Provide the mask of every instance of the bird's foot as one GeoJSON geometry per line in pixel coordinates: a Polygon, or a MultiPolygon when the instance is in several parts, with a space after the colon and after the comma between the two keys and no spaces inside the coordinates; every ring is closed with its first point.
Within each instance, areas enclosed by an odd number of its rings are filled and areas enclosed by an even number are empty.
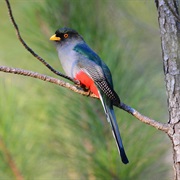
{"type": "Polygon", "coordinates": [[[80,86],[81,84],[79,80],[75,79],[73,80],[76,86],[80,86]]]}
{"type": "Polygon", "coordinates": [[[87,94],[87,96],[90,96],[92,93],[89,88],[88,88],[85,86],[81,84],[77,84],[75,85],[77,89],[85,91],[87,94]]]}

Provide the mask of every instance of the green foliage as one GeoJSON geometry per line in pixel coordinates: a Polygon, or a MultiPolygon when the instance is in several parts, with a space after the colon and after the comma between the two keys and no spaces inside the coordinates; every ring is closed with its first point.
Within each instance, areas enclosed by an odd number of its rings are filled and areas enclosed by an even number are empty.
{"type": "MultiPolygon", "coordinates": [[[[164,154],[168,149],[166,145],[167,141],[160,132],[142,123],[119,109],[115,109],[119,126],[130,163],[126,166],[121,163],[109,125],[106,120],[101,103],[97,100],[81,96],[60,87],[29,78],[0,73],[0,98],[0,136],[7,147],[20,171],[25,179],[137,179],[159,179],[168,175],[167,165],[164,159],[164,154]]],[[[12,3],[13,11],[24,39],[31,47],[35,51],[58,70],[62,71],[55,48],[48,39],[59,27],[68,26],[80,32],[88,44],[95,50],[111,69],[115,89],[120,96],[122,101],[134,107],[144,114],[163,122],[167,119],[165,96],[161,58],[160,42],[155,5],[150,1],[134,1],[80,0],[76,1],[70,0],[60,0],[54,1],[49,0],[36,2],[26,1],[16,1],[12,3]]],[[[0,55],[0,64],[18,67],[52,75],[52,73],[24,50],[16,37],[7,15],[5,5],[1,2],[4,22],[3,29],[0,33],[1,44],[0,55]]],[[[0,144],[0,179],[12,179],[14,176],[5,157],[0,144]]]]}

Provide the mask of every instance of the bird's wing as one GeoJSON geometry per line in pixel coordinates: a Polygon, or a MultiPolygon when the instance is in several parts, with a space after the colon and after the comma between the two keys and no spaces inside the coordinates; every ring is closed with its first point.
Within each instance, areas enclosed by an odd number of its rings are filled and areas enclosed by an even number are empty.
{"type": "Polygon", "coordinates": [[[74,48],[75,51],[79,53],[82,57],[84,60],[84,58],[89,60],[95,63],[96,65],[101,67],[102,70],[103,68],[103,74],[112,88],[113,88],[113,84],[110,70],[109,69],[107,66],[95,52],[85,43],[79,43],[81,44],[77,44],[74,48]]]}
{"type": "Polygon", "coordinates": [[[81,70],[85,72],[88,76],[92,78],[96,86],[110,99],[111,99],[114,105],[119,104],[120,104],[120,100],[118,95],[117,94],[114,90],[113,87],[111,74],[109,69],[96,53],[95,53],[85,44],[80,44],[73,49],[77,52],[78,52],[78,58],[76,66],[81,70]]]}

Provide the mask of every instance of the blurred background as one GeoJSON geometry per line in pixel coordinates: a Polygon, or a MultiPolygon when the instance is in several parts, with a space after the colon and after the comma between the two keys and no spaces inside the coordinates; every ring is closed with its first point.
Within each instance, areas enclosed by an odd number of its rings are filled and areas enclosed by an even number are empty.
{"type": "MultiPolygon", "coordinates": [[[[98,179],[116,180],[123,179],[130,180],[171,179],[172,168],[170,142],[166,135],[149,126],[142,123],[127,113],[115,107],[115,111],[125,147],[130,163],[126,165],[122,164],[117,149],[110,127],[106,120],[100,101],[77,94],[59,86],[28,77],[0,72],[0,180],[19,179],[18,175],[14,172],[13,167],[18,170],[24,179],[68,179],[72,180],[83,179],[93,180],[98,179]],[[9,157],[14,163],[12,167],[9,157]]],[[[145,115],[165,123],[168,119],[163,68],[161,57],[161,48],[158,21],[158,16],[154,1],[144,0],[128,1],[118,0],[58,0],[54,1],[48,0],[12,0],[11,4],[14,16],[24,39],[29,46],[56,69],[63,72],[53,43],[49,41],[49,37],[60,27],[68,26],[78,31],[89,45],[96,51],[109,67],[112,73],[115,89],[123,102],[133,107],[145,115]]],[[[59,78],[51,72],[25,50],[18,40],[9,18],[5,2],[0,0],[0,15],[1,19],[0,28],[0,64],[34,71],[59,78]]]]}

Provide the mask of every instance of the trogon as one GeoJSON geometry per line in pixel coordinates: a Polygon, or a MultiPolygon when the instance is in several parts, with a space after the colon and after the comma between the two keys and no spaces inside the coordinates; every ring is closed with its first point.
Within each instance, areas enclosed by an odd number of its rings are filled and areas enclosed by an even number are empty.
{"type": "Polygon", "coordinates": [[[50,37],[50,40],[55,41],[59,58],[63,68],[66,74],[72,78],[79,81],[81,85],[82,85],[89,89],[93,93],[100,99],[106,115],[107,119],[111,126],[114,137],[123,163],[126,164],[129,162],[124,149],[119,130],[114,111],[113,106],[120,107],[120,99],[116,92],[114,91],[113,87],[113,83],[111,73],[107,66],[101,59],[86,43],[81,35],[76,31],[70,28],[65,27],[57,30],[54,35],[50,37]]]}

